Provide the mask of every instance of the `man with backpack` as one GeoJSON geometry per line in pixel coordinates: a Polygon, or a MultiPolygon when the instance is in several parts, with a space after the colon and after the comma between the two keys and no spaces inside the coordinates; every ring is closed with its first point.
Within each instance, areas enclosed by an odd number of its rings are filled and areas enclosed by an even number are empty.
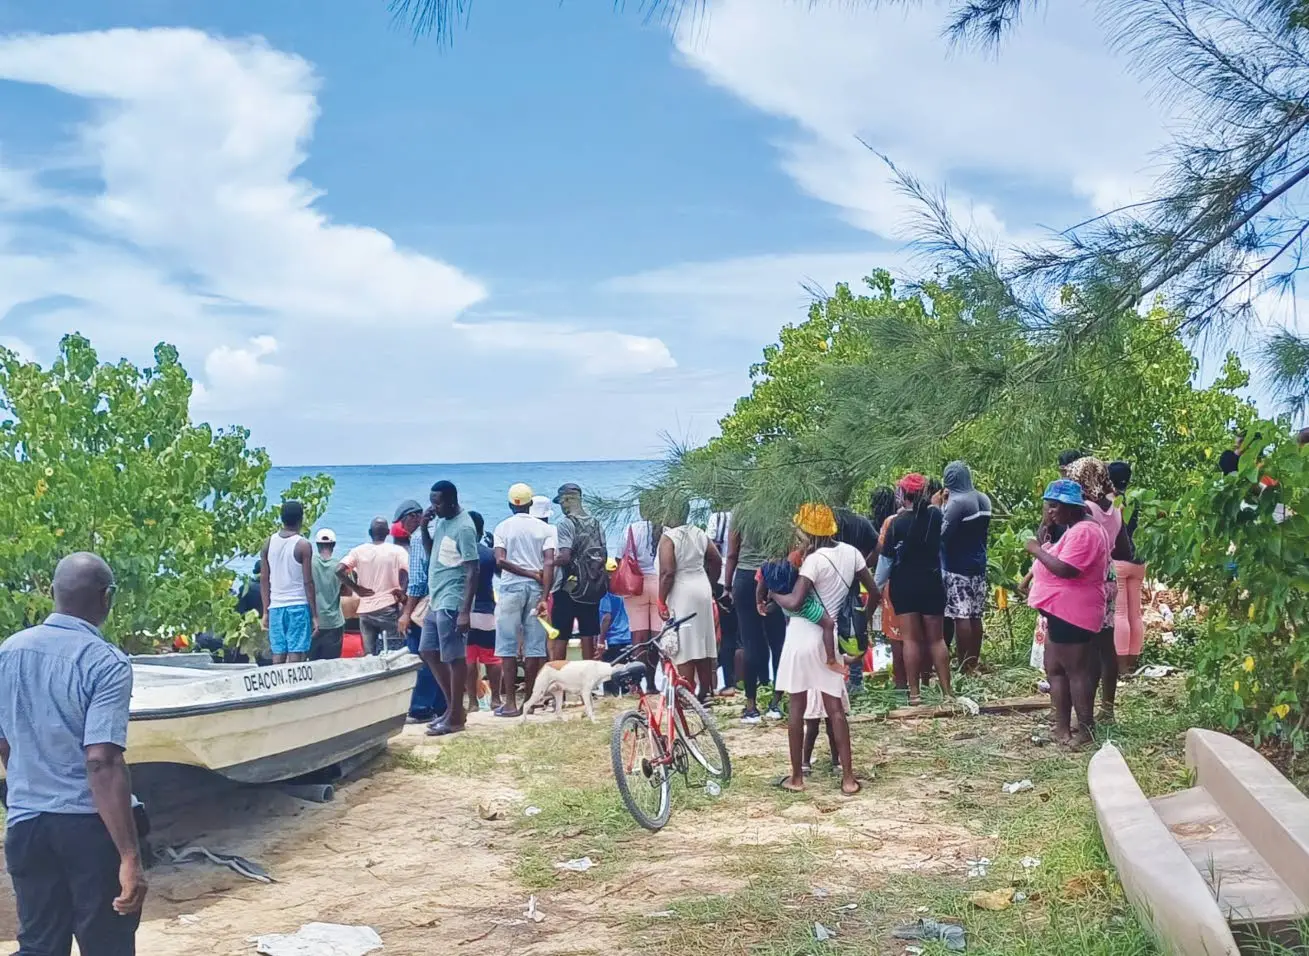
{"type": "Polygon", "coordinates": [[[599,603],[608,589],[607,545],[603,527],[597,519],[586,512],[582,503],[582,490],[576,483],[566,483],[560,487],[553,502],[560,505],[563,513],[556,526],[557,542],[554,558],[555,571],[550,622],[559,635],[548,643],[550,660],[565,660],[575,625],[584,660],[596,659],[596,647],[600,632],[599,603]]]}

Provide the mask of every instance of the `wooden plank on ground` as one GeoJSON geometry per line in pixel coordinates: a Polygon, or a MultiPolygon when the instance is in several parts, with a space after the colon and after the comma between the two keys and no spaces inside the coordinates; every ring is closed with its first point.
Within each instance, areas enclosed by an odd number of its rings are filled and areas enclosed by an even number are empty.
{"type": "MultiPolygon", "coordinates": [[[[884,719],[897,720],[958,716],[966,716],[966,711],[960,705],[920,705],[892,710],[883,715],[871,714],[856,715],[849,718],[849,723],[865,723],[884,719]]],[[[1029,712],[1048,709],[1050,705],[1050,697],[1043,695],[1029,697],[997,699],[980,705],[981,713],[994,715],[1029,712]]]]}

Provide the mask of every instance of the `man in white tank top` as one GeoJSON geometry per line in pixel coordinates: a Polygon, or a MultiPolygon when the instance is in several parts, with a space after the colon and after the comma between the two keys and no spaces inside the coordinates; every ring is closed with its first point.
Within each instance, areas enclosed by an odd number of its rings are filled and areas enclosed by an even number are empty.
{"type": "Polygon", "coordinates": [[[261,557],[261,591],[265,610],[263,624],[269,635],[273,664],[304,661],[309,651],[313,632],[317,627],[316,599],[312,574],[312,549],[307,539],[302,536],[303,506],[299,501],[286,501],[281,508],[282,528],[265,543],[261,557]]]}

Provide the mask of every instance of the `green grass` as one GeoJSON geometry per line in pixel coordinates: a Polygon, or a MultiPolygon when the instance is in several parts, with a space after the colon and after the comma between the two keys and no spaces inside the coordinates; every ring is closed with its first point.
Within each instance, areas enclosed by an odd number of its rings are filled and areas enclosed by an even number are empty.
{"type": "MultiPolygon", "coordinates": [[[[855,725],[856,756],[881,748],[890,756],[874,785],[869,815],[895,805],[897,796],[927,785],[948,792],[940,822],[962,826],[990,841],[992,865],[986,878],[970,879],[963,873],[926,876],[895,874],[877,879],[857,895],[815,898],[813,888],[853,883],[835,855],[833,842],[804,834],[770,847],[735,847],[733,869],[750,880],[735,893],[685,897],[671,903],[672,918],[633,918],[630,929],[651,953],[675,956],[710,950],[762,955],[902,952],[904,944],[890,938],[892,927],[926,916],[963,924],[973,956],[1144,956],[1160,952],[1150,933],[1139,923],[1112,877],[1084,782],[1089,754],[1071,754],[1055,746],[1037,747],[1028,740],[1043,718],[1029,714],[998,717],[855,725]],[[1028,897],[999,912],[979,910],[968,901],[971,893],[1010,886],[1028,897]],[[1002,792],[1003,782],[1032,778],[1035,790],[1009,796],[1002,792]],[[821,943],[814,935],[814,922],[838,930],[835,939],[821,943]],[[1040,866],[1027,871],[1018,862],[1025,856],[1040,857],[1040,866]]],[[[1147,793],[1155,794],[1189,785],[1182,752],[1182,734],[1190,723],[1177,681],[1156,685],[1137,685],[1121,697],[1118,724],[1101,730],[1119,746],[1147,793]]],[[[1006,670],[972,680],[983,699],[1014,695],[1020,681],[1006,670]]],[[[755,757],[737,761],[748,791],[760,783],[755,757]]],[[[775,792],[778,807],[815,797],[792,797],[775,792]]],[[[941,943],[922,944],[927,954],[947,952],[941,943]]],[[[1019,693],[1031,693],[1029,670],[1019,693]]],[[[785,758],[780,752],[770,762],[775,771],[785,758]]],[[[818,759],[825,757],[826,745],[820,741],[818,759]]]]}

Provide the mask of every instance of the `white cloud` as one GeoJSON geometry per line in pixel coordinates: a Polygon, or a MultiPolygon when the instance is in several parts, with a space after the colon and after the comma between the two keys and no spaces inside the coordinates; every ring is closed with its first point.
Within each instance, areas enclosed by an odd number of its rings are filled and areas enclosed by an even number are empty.
{"type": "MultiPolygon", "coordinates": [[[[431,401],[464,393],[473,368],[517,328],[459,323],[461,313],[490,294],[479,280],[437,257],[402,247],[378,228],[336,221],[324,209],[322,193],[300,173],[319,113],[314,66],[259,39],[224,39],[191,29],[119,30],[81,34],[0,36],[0,80],[47,86],[82,100],[87,109],[70,142],[50,143],[42,160],[25,169],[0,162],[0,317],[40,354],[49,354],[57,337],[72,328],[86,333],[107,358],[121,353],[142,361],[160,338],[175,343],[198,379],[194,407],[216,416],[239,410],[261,439],[293,442],[292,456],[335,438],[333,432],[343,420],[362,429],[394,422],[405,393],[405,378],[391,374],[356,390],[327,416],[324,382],[338,390],[354,376],[418,354],[419,343],[440,341],[431,358],[445,367],[428,385],[431,401]],[[53,170],[97,186],[55,188],[47,174],[53,170]],[[284,396],[275,424],[258,403],[272,395],[284,396]]],[[[552,356],[552,365],[524,368],[543,390],[557,380],[559,368],[640,374],[676,365],[666,345],[658,338],[523,320],[522,336],[552,356]]]]}
{"type": "Polygon", "coordinates": [[[204,361],[205,383],[198,383],[193,395],[193,405],[199,410],[229,410],[253,407],[272,398],[277,398],[286,371],[281,367],[264,360],[278,351],[279,343],[274,337],[268,335],[254,336],[244,347],[220,346],[210,351],[204,361]]]}
{"type": "Polygon", "coordinates": [[[611,377],[642,374],[659,370],[675,368],[677,364],[666,345],[658,338],[607,331],[590,331],[557,323],[511,321],[493,321],[478,323],[461,323],[457,326],[472,343],[488,350],[528,353],[535,356],[571,357],[583,373],[611,377]]]}
{"type": "Polygon", "coordinates": [[[675,38],[683,60],[709,80],[763,111],[794,121],[798,133],[779,144],[781,165],[806,192],[839,208],[849,223],[887,237],[901,237],[909,205],[890,182],[886,166],[861,140],[930,184],[951,183],[951,195],[985,233],[1016,235],[1029,230],[1033,222],[1012,223],[998,212],[1006,191],[1062,190],[1099,201],[1124,194],[1141,181],[1145,162],[1162,140],[1161,115],[1145,99],[1144,89],[1107,50],[1102,31],[1081,5],[1056,5],[1020,28],[998,57],[952,48],[941,36],[942,9],[932,3],[899,11],[862,4],[810,4],[784,0],[712,0],[701,23],[683,26],[675,38]]]}
{"type": "Polygon", "coordinates": [[[860,280],[877,269],[888,269],[895,276],[907,266],[913,256],[905,250],[888,249],[863,252],[805,253],[752,256],[715,261],[685,263],[607,280],[601,286],[602,291],[623,299],[636,298],[644,316],[678,317],[701,334],[760,344],[773,339],[782,325],[802,320],[815,292],[830,293],[840,281],[850,284],[858,294],[866,291],[860,280]]]}

